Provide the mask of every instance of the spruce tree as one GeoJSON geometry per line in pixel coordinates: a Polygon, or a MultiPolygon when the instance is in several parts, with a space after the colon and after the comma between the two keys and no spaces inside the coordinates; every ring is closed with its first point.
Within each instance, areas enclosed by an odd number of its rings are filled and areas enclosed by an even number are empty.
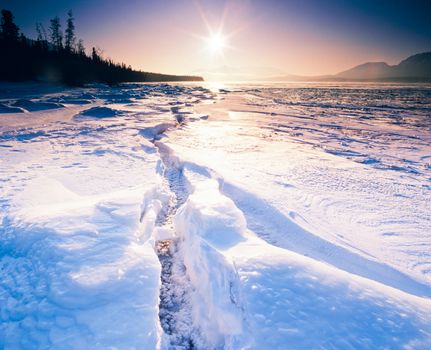
{"type": "Polygon", "coordinates": [[[68,52],[73,51],[75,48],[75,43],[76,39],[75,34],[75,30],[74,19],[73,14],[71,10],[69,10],[68,15],[67,23],[67,27],[65,33],[65,47],[68,52]]]}
{"type": "Polygon", "coordinates": [[[50,30],[51,44],[58,50],[60,50],[63,46],[63,35],[61,31],[61,25],[60,20],[58,16],[57,16],[50,20],[50,30]]]}
{"type": "Polygon", "coordinates": [[[4,9],[1,12],[2,16],[1,21],[1,33],[4,40],[9,41],[17,41],[18,39],[19,29],[17,25],[13,22],[13,16],[11,11],[4,9]]]}
{"type": "Polygon", "coordinates": [[[82,39],[79,39],[77,45],[77,50],[76,50],[79,55],[84,56],[85,56],[85,49],[84,44],[82,39]]]}

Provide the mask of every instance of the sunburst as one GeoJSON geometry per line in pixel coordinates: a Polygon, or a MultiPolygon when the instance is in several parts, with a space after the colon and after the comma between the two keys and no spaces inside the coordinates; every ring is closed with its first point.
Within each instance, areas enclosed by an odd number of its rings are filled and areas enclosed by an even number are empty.
{"type": "Polygon", "coordinates": [[[213,33],[207,38],[208,48],[214,53],[221,54],[226,47],[227,47],[227,43],[226,38],[222,33],[216,32],[218,33],[213,33]]]}

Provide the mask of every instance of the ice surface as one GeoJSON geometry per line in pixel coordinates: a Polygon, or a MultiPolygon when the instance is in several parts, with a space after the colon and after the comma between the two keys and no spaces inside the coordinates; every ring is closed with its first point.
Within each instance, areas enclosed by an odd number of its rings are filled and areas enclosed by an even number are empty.
{"type": "Polygon", "coordinates": [[[212,178],[195,177],[191,181],[194,191],[181,211],[177,214],[176,229],[188,243],[184,252],[185,263],[195,287],[196,309],[195,322],[203,326],[211,348],[274,348],[278,349],[326,348],[420,348],[425,349],[431,345],[430,311],[431,305],[428,298],[419,298],[370,280],[353,275],[329,265],[292,252],[269,245],[247,229],[244,216],[234,203],[220,192],[217,182],[212,178]]]}
{"type": "Polygon", "coordinates": [[[430,87],[426,85],[360,84],[275,85],[125,84],[115,87],[100,85],[71,89],[60,86],[1,84],[0,97],[0,349],[302,349],[315,348],[358,349],[429,349],[431,345],[431,160],[430,87]]]}
{"type": "Polygon", "coordinates": [[[348,264],[351,272],[358,273],[358,268],[364,267],[368,277],[376,278],[387,276],[385,284],[394,279],[388,269],[393,268],[409,276],[403,286],[412,287],[416,280],[427,287],[421,293],[429,294],[430,276],[431,188],[431,173],[428,162],[431,153],[429,117],[430,89],[419,86],[418,91],[401,87],[366,85],[352,92],[350,87],[332,92],[333,86],[302,88],[261,88],[252,92],[240,88],[222,103],[210,108],[210,120],[176,131],[167,142],[184,160],[190,160],[216,170],[227,184],[225,191],[245,214],[249,227],[269,243],[315,257],[346,269],[348,264]],[[325,144],[342,144],[345,136],[361,118],[363,113],[371,117],[368,127],[376,131],[370,135],[365,127],[358,125],[355,131],[362,141],[343,145],[349,152],[334,154],[326,151],[325,144]],[[337,125],[337,130],[329,132],[320,127],[306,133],[303,129],[310,129],[318,118],[337,125]],[[344,116],[347,103],[340,106],[335,97],[357,99],[362,96],[357,105],[351,100],[348,108],[356,111],[357,116],[344,116]],[[382,162],[357,162],[357,158],[349,155],[354,153],[371,154],[382,162]],[[280,132],[272,126],[276,124],[299,130],[302,135],[280,132]],[[400,96],[412,104],[412,110],[407,113],[404,107],[397,109],[401,103],[393,95],[400,96]],[[403,127],[392,123],[390,111],[396,116],[405,114],[403,127]],[[387,99],[394,105],[384,110],[385,117],[374,104],[380,104],[387,99]],[[285,97],[286,103],[271,101],[278,94],[285,97]],[[291,107],[288,101],[304,97],[303,106],[298,101],[291,107]],[[312,110],[308,108],[310,96],[315,96],[312,110]],[[348,260],[340,250],[353,252],[348,260]],[[364,257],[370,263],[359,262],[356,255],[364,257]],[[397,139],[384,136],[393,134],[397,131],[397,139]],[[390,159],[391,167],[381,165],[390,159]],[[367,92],[369,96],[370,107],[366,106],[367,92]],[[329,96],[333,99],[329,109],[329,96]]]}
{"type": "MultiPolygon", "coordinates": [[[[169,117],[159,111],[160,104],[170,104],[160,87],[139,85],[131,88],[120,89],[122,97],[153,94],[155,100],[147,99],[157,107],[150,119],[144,114],[128,112],[125,106],[111,105],[112,100],[119,101],[113,94],[107,95],[110,88],[75,89],[69,94],[60,87],[50,95],[31,94],[31,99],[17,99],[13,92],[4,102],[4,106],[16,105],[26,110],[25,120],[9,106],[0,126],[1,220],[0,240],[1,264],[0,300],[1,308],[0,347],[7,349],[108,349],[144,349],[159,348],[162,334],[158,313],[160,281],[160,264],[154,248],[153,230],[154,222],[166,195],[158,190],[160,183],[157,148],[140,135],[140,131],[146,128],[150,129],[169,117]],[[57,110],[62,105],[54,101],[64,102],[67,106],[57,110]],[[150,207],[157,211],[152,216],[150,207]]],[[[169,89],[172,98],[190,100],[183,87],[173,87],[169,89]]]]}

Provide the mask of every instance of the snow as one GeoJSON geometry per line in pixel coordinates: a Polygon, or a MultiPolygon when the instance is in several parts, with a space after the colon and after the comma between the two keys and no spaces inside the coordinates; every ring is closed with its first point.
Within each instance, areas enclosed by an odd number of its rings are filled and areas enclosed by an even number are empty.
{"type": "Polygon", "coordinates": [[[313,259],[269,245],[246,228],[244,216],[231,200],[222,194],[216,181],[212,178],[197,181],[195,190],[176,218],[176,229],[187,243],[184,253],[184,259],[197,295],[195,322],[205,327],[203,332],[209,336],[209,348],[283,348],[288,344],[292,349],[325,347],[330,348],[367,348],[371,347],[408,348],[426,348],[431,345],[429,321],[431,306],[429,299],[412,296],[395,289],[348,273],[313,259]],[[202,305],[211,305],[206,310],[202,305]]]}
{"type": "Polygon", "coordinates": [[[18,107],[30,112],[42,110],[53,109],[61,108],[65,107],[61,104],[49,102],[37,102],[25,99],[20,99],[10,105],[13,107],[18,107]]]}
{"type": "MultiPolygon", "coordinates": [[[[431,197],[429,181],[431,173],[426,160],[430,153],[430,131],[417,122],[421,115],[422,124],[426,122],[426,112],[419,110],[426,100],[410,112],[412,120],[405,119],[404,133],[415,136],[386,140],[386,136],[401,128],[386,116],[376,113],[376,123],[366,122],[379,131],[381,137],[366,134],[363,124],[353,128],[352,117],[343,117],[351,112],[333,102],[333,112],[325,117],[328,122],[340,124],[339,131],[314,132],[311,136],[299,136],[279,132],[267,124],[286,125],[301,132],[322,117],[320,105],[311,111],[294,106],[295,117],[286,117],[293,113],[286,105],[264,106],[266,99],[258,104],[255,97],[241,91],[214,106],[210,120],[176,131],[167,143],[180,157],[210,167],[226,182],[225,191],[245,214],[249,227],[270,243],[324,260],[355,273],[367,263],[364,273],[371,278],[386,278],[385,284],[394,279],[387,273],[392,268],[409,276],[404,286],[411,287],[417,282],[424,284],[429,296],[430,273],[429,248],[431,225],[431,197]],[[347,131],[343,128],[353,129],[364,141],[349,145],[351,152],[374,152],[386,157],[390,154],[395,167],[388,168],[375,163],[365,164],[352,157],[328,153],[321,145],[328,143],[341,143],[347,131]],[[419,170],[415,173],[403,165],[409,162],[419,170]],[[352,254],[366,258],[359,261],[352,254]],[[278,114],[282,106],[284,114],[278,114]],[[388,120],[382,125],[380,119],[388,120]],[[300,113],[305,116],[305,121],[300,117],[300,113]],[[370,264],[376,267],[370,271],[370,264]]],[[[394,113],[398,117],[395,100],[394,113]]],[[[324,87],[322,94],[330,88],[324,87]]],[[[393,94],[389,88],[386,94],[393,94]]]]}
{"type": "Polygon", "coordinates": [[[147,242],[138,242],[135,238],[139,214],[140,198],[134,189],[85,196],[72,191],[56,179],[43,177],[34,179],[15,197],[7,214],[3,219],[2,238],[2,269],[7,277],[2,280],[2,315],[5,348],[38,348],[53,347],[57,349],[82,348],[105,348],[109,346],[131,348],[143,345],[154,348],[158,342],[157,307],[160,267],[151,245],[147,242]],[[127,331],[132,337],[125,339],[123,333],[127,331]]]}
{"type": "Polygon", "coordinates": [[[121,114],[121,112],[111,108],[97,106],[99,107],[93,107],[85,110],[80,113],[80,115],[76,116],[75,115],[75,120],[79,121],[82,116],[92,118],[111,118],[121,114]]]}
{"type": "MultiPolygon", "coordinates": [[[[67,100],[62,89],[52,96],[32,96],[32,100],[5,100],[4,105],[18,105],[26,110],[26,121],[22,120],[20,115],[7,114],[2,120],[1,149],[1,260],[2,280],[0,284],[1,315],[0,342],[5,349],[53,348],[58,349],[155,348],[160,346],[162,330],[159,323],[158,308],[161,267],[155,251],[152,228],[163,196],[153,189],[160,187],[160,179],[155,172],[158,166],[157,149],[139,134],[144,127],[152,128],[152,121],[137,115],[118,112],[100,97],[101,91],[74,89],[72,96],[92,98],[92,108],[86,103],[42,113],[41,109],[55,106],[50,102],[42,102],[60,95],[62,100],[67,100]]],[[[158,95],[158,87],[138,87],[139,93],[155,90],[158,95]]]]}
{"type": "Polygon", "coordinates": [[[243,332],[241,308],[236,303],[238,296],[236,295],[237,275],[235,268],[230,259],[224,255],[224,251],[244,239],[243,234],[246,228],[245,219],[241,213],[228,198],[219,196],[218,182],[209,180],[198,184],[184,206],[176,215],[175,230],[181,239],[183,248],[182,252],[185,266],[188,272],[193,289],[192,297],[193,311],[193,321],[205,336],[206,342],[202,348],[237,348],[241,347],[240,338],[243,332]]]}
{"type": "Polygon", "coordinates": [[[431,137],[429,121],[431,90],[428,85],[362,84],[221,85],[201,84],[125,84],[115,87],[100,85],[71,89],[59,86],[28,84],[0,84],[0,344],[4,349],[306,349],[310,348],[341,349],[427,349],[431,347],[431,264],[430,260],[431,204],[431,137]]]}

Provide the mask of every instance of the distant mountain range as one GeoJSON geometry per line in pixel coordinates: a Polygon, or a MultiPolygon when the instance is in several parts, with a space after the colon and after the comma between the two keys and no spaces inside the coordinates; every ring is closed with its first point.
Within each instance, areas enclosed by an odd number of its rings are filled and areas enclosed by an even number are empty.
{"type": "Polygon", "coordinates": [[[431,52],[426,52],[411,56],[401,62],[397,65],[389,65],[384,62],[370,62],[362,64],[334,75],[314,76],[306,76],[290,75],[271,77],[258,80],[285,81],[392,81],[431,82],[431,52]]]}
{"type": "Polygon", "coordinates": [[[377,81],[400,82],[431,82],[431,52],[426,52],[411,56],[401,62],[397,65],[389,65],[384,62],[370,62],[362,64],[334,75],[304,76],[288,74],[278,69],[270,67],[233,67],[225,65],[197,70],[191,73],[203,76],[205,80],[216,81],[299,81],[325,81],[329,82],[346,81],[377,81]]]}

